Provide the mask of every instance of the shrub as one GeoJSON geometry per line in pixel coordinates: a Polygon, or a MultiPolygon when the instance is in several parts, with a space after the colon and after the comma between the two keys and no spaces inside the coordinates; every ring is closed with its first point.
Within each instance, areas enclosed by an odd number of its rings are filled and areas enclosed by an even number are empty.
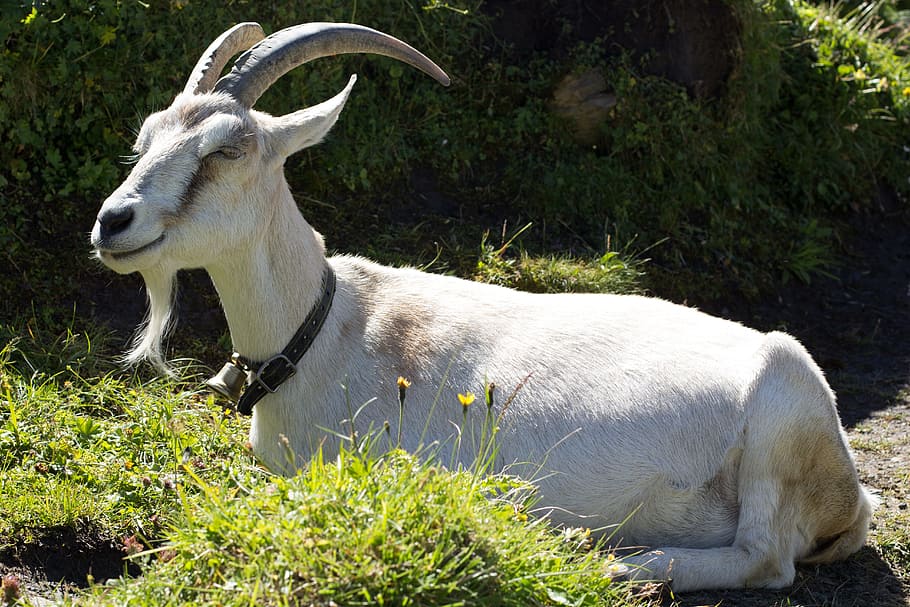
{"type": "Polygon", "coordinates": [[[292,158],[287,167],[293,191],[332,245],[362,252],[401,223],[413,225],[425,207],[412,175],[422,175],[445,212],[467,218],[460,234],[476,239],[506,218],[546,224],[546,236],[526,246],[541,249],[597,240],[616,232],[644,246],[667,240],[649,253],[675,282],[677,297],[713,285],[714,294],[729,286],[752,292],[790,276],[808,279],[836,257],[833,245],[842,229],[836,218],[866,206],[880,187],[907,193],[905,150],[910,90],[906,61],[890,38],[830,10],[781,0],[733,1],[742,29],[740,64],[719,100],[693,99],[683,87],[643,73],[636,58],[604,55],[609,38],[521,58],[494,39],[480,0],[448,4],[427,0],[399,3],[365,0],[346,6],[326,0],[298,4],[176,0],[166,3],[64,1],[4,10],[0,33],[5,42],[0,71],[0,242],[12,270],[0,284],[0,318],[18,315],[31,304],[73,310],[69,300],[81,298],[79,283],[93,283],[84,239],[101,200],[127,172],[121,162],[144,115],[168,105],[206,44],[232,23],[255,18],[269,31],[311,19],[364,22],[414,43],[453,74],[454,86],[445,90],[423,75],[385,58],[355,56],[324,60],[292,72],[264,96],[258,107],[279,114],[328,97],[343,85],[346,73],[362,74],[348,110],[326,144],[292,158]],[[599,67],[619,101],[603,128],[604,144],[595,149],[578,145],[548,107],[554,86],[568,71],[599,67]]]}

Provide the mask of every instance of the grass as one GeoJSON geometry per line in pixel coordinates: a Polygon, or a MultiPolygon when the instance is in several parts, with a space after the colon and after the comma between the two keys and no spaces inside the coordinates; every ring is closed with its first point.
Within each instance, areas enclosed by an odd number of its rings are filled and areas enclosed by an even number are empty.
{"type": "MultiPolygon", "coordinates": [[[[69,365],[51,372],[31,370],[33,359],[53,353],[59,342],[48,349],[40,337],[7,345],[0,368],[2,395],[0,405],[0,481],[3,497],[0,507],[0,551],[29,542],[47,528],[89,526],[106,530],[111,538],[139,532],[154,537],[150,523],[174,508],[174,479],[180,476],[178,463],[186,459],[206,477],[229,470],[243,453],[239,421],[213,406],[204,406],[211,399],[192,392],[176,392],[173,385],[158,380],[140,384],[138,378],[113,374],[87,375],[82,368],[69,365]]],[[[103,366],[94,355],[87,354],[83,361],[86,367],[103,366]]],[[[70,333],[71,339],[89,344],[89,339],[70,333]]]]}
{"type": "Polygon", "coordinates": [[[867,451],[882,454],[886,454],[892,452],[894,449],[894,444],[888,440],[873,439],[855,438],[849,441],[851,448],[855,450],[867,451]]]}
{"type": "Polygon", "coordinates": [[[317,456],[306,471],[291,479],[276,478],[256,470],[247,470],[216,486],[199,483],[200,499],[186,510],[180,527],[173,530],[165,550],[143,557],[155,562],[142,578],[92,590],[89,601],[102,604],[155,604],[207,602],[228,605],[252,604],[429,605],[490,604],[503,605],[562,604],[595,605],[619,604],[628,591],[604,575],[608,562],[587,548],[583,530],[557,536],[522,515],[520,494],[511,494],[522,486],[507,478],[449,471],[422,463],[400,450],[375,459],[345,449],[329,461],[317,456]]]}
{"type": "MultiPolygon", "coordinates": [[[[319,454],[294,478],[277,477],[256,464],[245,445],[249,423],[195,390],[197,379],[188,368],[189,383],[142,379],[114,371],[98,340],[70,331],[62,341],[24,330],[22,339],[7,341],[0,365],[0,562],[16,562],[17,555],[36,550],[56,534],[92,534],[96,543],[114,547],[140,569],[142,575],[69,581],[89,587],[70,590],[66,603],[101,605],[223,604],[382,605],[634,605],[628,586],[610,581],[612,561],[594,547],[586,529],[556,533],[524,514],[532,504],[532,487],[509,477],[487,474],[483,468],[452,471],[396,449],[371,449],[368,440],[338,453],[319,454]],[[65,362],[62,367],[34,368],[36,360],[65,362]]],[[[378,435],[373,443],[385,445],[386,436],[378,435]]],[[[7,338],[18,331],[4,327],[7,338]]]]}
{"type": "Polygon", "coordinates": [[[527,224],[509,237],[503,232],[500,247],[489,243],[490,234],[486,233],[481,241],[480,254],[474,273],[475,280],[497,284],[521,290],[538,293],[571,292],[617,293],[641,293],[641,282],[647,260],[642,258],[640,253],[631,252],[628,246],[621,251],[612,251],[609,237],[606,244],[607,251],[598,257],[582,258],[563,255],[535,256],[522,249],[517,255],[511,254],[510,250],[518,238],[532,227],[527,224]]]}

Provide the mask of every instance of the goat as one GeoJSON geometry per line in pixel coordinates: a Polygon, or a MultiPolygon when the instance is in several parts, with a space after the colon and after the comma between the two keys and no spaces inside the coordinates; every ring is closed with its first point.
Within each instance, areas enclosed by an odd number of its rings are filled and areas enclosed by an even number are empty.
{"type": "Polygon", "coordinates": [[[651,548],[628,559],[633,577],[671,580],[675,590],[787,586],[793,582],[796,562],[826,562],[846,557],[863,545],[875,502],[860,484],[828,384],[810,355],[794,338],[780,332],[764,333],[656,298],[592,294],[531,294],[406,268],[385,267],[356,256],[326,257],[323,239],[301,215],[283,175],[285,158],[322,140],[338,118],[357,76],[332,99],[278,118],[252,109],[259,96],[283,74],[311,59],[342,53],[378,53],[404,61],[448,85],[446,73],[415,49],[381,32],[349,24],[302,24],[265,37],[258,24],[241,24],[227,31],[206,50],[174,103],[145,120],[134,147],[139,157],[127,178],[103,203],[90,238],[98,259],[118,273],[140,272],[147,286],[150,313],[126,359],[164,365],[161,340],[168,327],[173,286],[178,269],[203,267],[219,293],[236,352],[234,363],[261,399],[253,410],[249,440],[264,464],[286,474],[298,467],[287,453],[305,456],[338,440],[330,430],[348,415],[347,403],[379,398],[361,412],[361,422],[377,427],[399,415],[397,377],[411,380],[402,422],[402,446],[416,450],[423,439],[444,441],[463,414],[460,407],[433,406],[441,390],[480,390],[489,381],[516,389],[498,435],[498,465],[538,479],[540,501],[553,523],[603,528],[624,520],[612,541],[651,548]],[[302,324],[307,350],[298,363],[285,347],[302,324]],[[228,74],[218,78],[229,58],[244,50],[228,74]]]}

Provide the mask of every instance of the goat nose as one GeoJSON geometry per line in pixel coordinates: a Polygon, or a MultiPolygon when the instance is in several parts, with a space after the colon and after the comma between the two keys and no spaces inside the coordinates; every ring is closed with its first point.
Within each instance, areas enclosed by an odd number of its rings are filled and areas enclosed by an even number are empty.
{"type": "Polygon", "coordinates": [[[114,236],[126,230],[132,222],[134,217],[134,210],[130,207],[121,207],[106,210],[99,214],[98,220],[103,238],[114,236]]]}

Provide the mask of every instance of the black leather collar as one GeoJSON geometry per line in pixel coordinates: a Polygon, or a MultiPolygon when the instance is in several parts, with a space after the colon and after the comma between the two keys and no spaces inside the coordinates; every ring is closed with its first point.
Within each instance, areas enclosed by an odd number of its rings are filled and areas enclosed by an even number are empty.
{"type": "Polygon", "coordinates": [[[336,285],[336,275],[328,263],[322,279],[323,293],[321,299],[309,313],[286,347],[278,354],[261,363],[252,362],[236,353],[231,359],[247,372],[247,385],[237,405],[238,412],[244,415],[251,415],[254,405],[266,395],[277,391],[281,384],[296,374],[296,365],[311,346],[323,325],[327,317],[332,304],[336,285]]]}

